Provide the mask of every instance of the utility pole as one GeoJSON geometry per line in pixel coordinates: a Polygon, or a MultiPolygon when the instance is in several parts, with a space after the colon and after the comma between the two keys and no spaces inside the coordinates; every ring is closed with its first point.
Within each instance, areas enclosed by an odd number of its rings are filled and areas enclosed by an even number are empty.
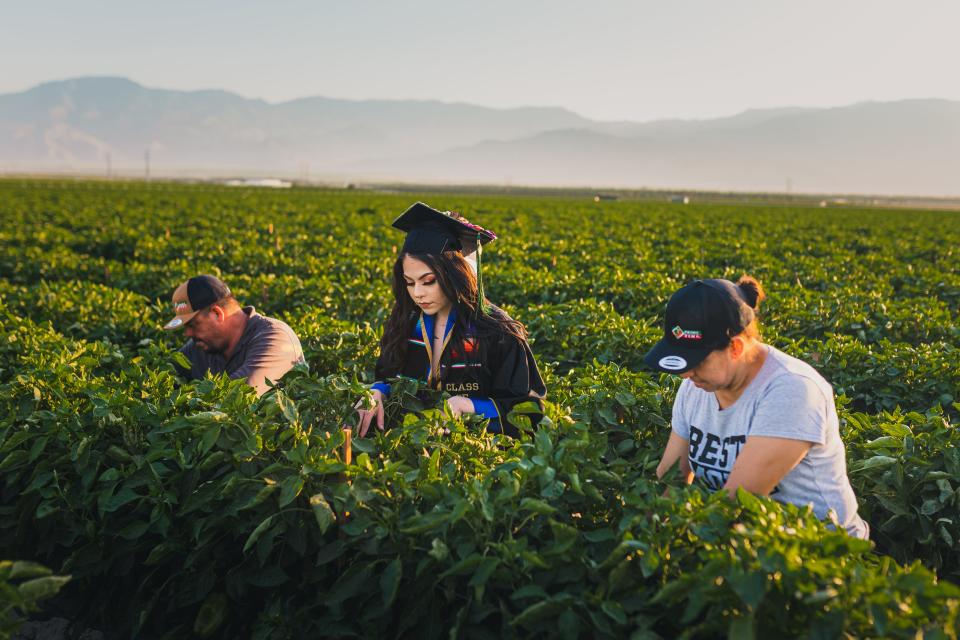
{"type": "Polygon", "coordinates": [[[150,180],[150,153],[149,148],[145,150],[144,158],[145,156],[145,179],[148,183],[150,180]]]}
{"type": "Polygon", "coordinates": [[[106,177],[109,178],[112,176],[111,153],[108,151],[106,154],[106,177]]]}

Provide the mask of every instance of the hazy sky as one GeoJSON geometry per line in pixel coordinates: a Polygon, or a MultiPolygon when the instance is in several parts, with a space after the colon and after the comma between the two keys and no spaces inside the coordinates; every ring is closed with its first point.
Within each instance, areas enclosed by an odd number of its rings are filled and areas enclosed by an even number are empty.
{"type": "Polygon", "coordinates": [[[311,95],[348,98],[435,99],[498,107],[556,105],[596,119],[646,120],[669,117],[697,118],[731,114],[749,108],[784,106],[837,106],[861,101],[935,97],[959,100],[960,4],[957,0],[869,1],[694,0],[550,2],[429,0],[377,2],[363,0],[246,2],[233,1],[39,0],[29,3],[0,0],[0,93],[18,92],[48,80],[91,75],[122,75],[147,86],[178,89],[220,88],[273,102],[311,95]]]}

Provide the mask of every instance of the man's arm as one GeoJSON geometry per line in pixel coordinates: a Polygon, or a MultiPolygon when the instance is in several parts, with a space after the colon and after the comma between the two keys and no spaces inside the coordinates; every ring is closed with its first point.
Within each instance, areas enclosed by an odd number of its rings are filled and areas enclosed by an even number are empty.
{"type": "Polygon", "coordinates": [[[193,340],[189,339],[178,351],[184,355],[191,364],[190,368],[183,367],[174,360],[173,365],[177,373],[186,380],[193,380],[197,378],[194,374],[194,369],[196,361],[196,349],[193,340]]]}
{"type": "Polygon", "coordinates": [[[290,329],[285,330],[281,327],[274,327],[273,330],[267,331],[253,339],[247,348],[246,356],[240,367],[229,374],[231,378],[238,379],[243,378],[261,395],[269,389],[266,379],[276,382],[297,363],[304,361],[299,341],[290,329]]]}
{"type": "Polygon", "coordinates": [[[760,495],[768,495],[776,486],[806,455],[813,443],[805,441],[775,437],[759,436],[748,436],[734,464],[724,488],[731,497],[735,496],[737,488],[741,487],[752,493],[760,495]]]}

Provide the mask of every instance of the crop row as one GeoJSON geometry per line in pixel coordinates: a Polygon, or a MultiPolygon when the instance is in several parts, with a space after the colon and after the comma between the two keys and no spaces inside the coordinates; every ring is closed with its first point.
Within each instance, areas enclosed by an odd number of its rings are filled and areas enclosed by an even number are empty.
{"type": "MultiPolygon", "coordinates": [[[[344,461],[340,426],[360,388],[344,377],[292,372],[279,390],[257,400],[243,383],[212,379],[179,386],[170,370],[168,353],[152,344],[131,359],[103,342],[76,341],[8,314],[0,332],[4,423],[0,459],[4,478],[0,544],[11,553],[40,560],[73,576],[76,611],[87,611],[90,624],[119,635],[207,633],[227,637],[252,628],[255,637],[278,638],[320,634],[403,635],[485,637],[526,635],[671,637],[773,632],[914,637],[917,628],[955,636],[960,590],[917,565],[900,566],[870,551],[871,545],[831,530],[807,512],[743,494],[734,502],[695,488],[664,490],[650,475],[665,434],[671,387],[612,365],[591,365],[592,373],[557,381],[564,406],[550,405],[551,426],[519,441],[499,439],[431,410],[406,417],[404,427],[356,444],[354,461],[344,461]]],[[[902,543],[901,529],[930,533],[886,552],[923,559],[946,576],[958,570],[942,521],[960,518],[955,493],[947,494],[943,480],[956,463],[953,427],[940,416],[900,415],[871,417],[847,415],[858,444],[852,470],[867,516],[902,543]],[[900,457],[909,488],[937,504],[897,504],[889,459],[900,457]]]]}
{"type": "Polygon", "coordinates": [[[421,196],[433,205],[458,210],[502,236],[483,256],[488,296],[526,324],[548,386],[548,424],[516,441],[488,435],[417,400],[401,382],[387,411],[401,427],[354,444],[353,460],[345,459],[343,427],[371,375],[380,328],[390,307],[389,270],[399,239],[387,225],[414,198],[387,194],[294,189],[284,193],[190,185],[0,181],[0,546],[10,559],[35,560],[72,579],[63,589],[57,606],[114,635],[286,638],[313,635],[511,637],[748,637],[759,635],[957,637],[960,565],[954,551],[960,532],[957,341],[960,306],[959,229],[945,213],[584,202],[545,198],[421,196]],[[659,318],[669,293],[693,277],[738,276],[746,272],[761,278],[770,294],[761,316],[764,339],[818,368],[836,389],[850,475],[862,513],[871,524],[873,545],[846,537],[805,512],[744,494],[734,502],[695,487],[665,487],[652,473],[667,437],[677,379],[644,371],[641,356],[660,335],[659,318]],[[289,373],[278,390],[257,399],[244,384],[214,378],[184,385],[170,366],[181,336],[161,331],[174,285],[202,271],[222,275],[241,300],[288,322],[301,337],[310,369],[289,373]]]}

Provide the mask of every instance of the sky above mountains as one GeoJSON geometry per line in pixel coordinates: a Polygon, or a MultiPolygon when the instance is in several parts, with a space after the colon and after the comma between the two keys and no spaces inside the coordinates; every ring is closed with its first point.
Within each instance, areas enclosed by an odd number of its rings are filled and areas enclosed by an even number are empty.
{"type": "Polygon", "coordinates": [[[46,80],[93,75],[127,76],[149,86],[179,89],[219,88],[273,102],[314,95],[356,99],[434,99],[503,108],[533,105],[563,107],[593,119],[642,121],[664,118],[707,118],[736,113],[745,109],[786,106],[838,106],[862,101],[933,97],[960,100],[960,85],[954,81],[960,45],[953,31],[960,22],[960,5],[952,0],[929,0],[919,3],[838,0],[789,3],[756,0],[653,2],[525,2],[494,0],[482,3],[417,0],[402,3],[364,0],[336,3],[294,0],[260,3],[170,1],[151,4],[104,0],[92,4],[51,0],[40,3],[5,3],[0,21],[0,93],[19,92],[46,80]]]}

